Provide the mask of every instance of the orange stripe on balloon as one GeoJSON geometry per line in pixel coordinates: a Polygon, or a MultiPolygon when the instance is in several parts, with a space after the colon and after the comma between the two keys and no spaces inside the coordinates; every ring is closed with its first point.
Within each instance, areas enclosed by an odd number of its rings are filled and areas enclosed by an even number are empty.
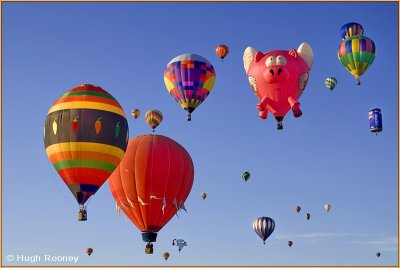
{"type": "Polygon", "coordinates": [[[52,105],[55,105],[59,103],[71,102],[74,101],[89,101],[101,103],[105,103],[116,106],[117,107],[122,108],[118,102],[114,100],[102,97],[85,95],[74,95],[76,96],[72,96],[60,98],[52,105]]]}
{"type": "Polygon", "coordinates": [[[72,151],[67,153],[63,152],[55,153],[48,156],[52,164],[59,161],[68,160],[94,160],[113,164],[117,167],[121,159],[113,155],[105,153],[102,153],[90,151],[72,151]]]}

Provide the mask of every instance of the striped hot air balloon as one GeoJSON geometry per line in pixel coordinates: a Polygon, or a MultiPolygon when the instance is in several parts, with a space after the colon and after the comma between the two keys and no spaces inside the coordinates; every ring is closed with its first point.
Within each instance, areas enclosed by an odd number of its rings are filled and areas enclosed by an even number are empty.
{"type": "Polygon", "coordinates": [[[116,99],[101,87],[88,84],[83,84],[65,92],[51,107],[44,122],[44,143],[47,155],[50,161],[79,204],[79,220],[86,220],[86,213],[85,204],[88,199],[97,192],[121,161],[127,147],[128,139],[128,125],[124,111],[116,99]]]}
{"type": "Polygon", "coordinates": [[[164,80],[167,90],[174,99],[184,110],[188,111],[187,121],[191,121],[191,114],[208,96],[211,92],[215,83],[216,77],[215,70],[209,61],[201,56],[194,54],[183,54],[176,57],[169,62],[164,72],[164,80]]]}
{"type": "Polygon", "coordinates": [[[153,109],[146,112],[145,116],[145,120],[149,126],[153,129],[153,133],[154,131],[154,129],[158,127],[158,125],[162,122],[163,118],[162,112],[158,110],[153,109]]]}
{"type": "Polygon", "coordinates": [[[265,244],[265,240],[271,235],[274,230],[275,226],[275,224],[274,220],[268,217],[259,217],[253,221],[253,229],[256,233],[263,241],[264,245],[265,244]]]}

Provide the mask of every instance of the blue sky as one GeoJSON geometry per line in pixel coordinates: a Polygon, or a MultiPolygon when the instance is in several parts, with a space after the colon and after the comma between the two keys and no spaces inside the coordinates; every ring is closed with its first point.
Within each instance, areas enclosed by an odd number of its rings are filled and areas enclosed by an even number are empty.
{"type": "Polygon", "coordinates": [[[398,3],[394,2],[244,3],[146,3],[124,2],[88,3],[2,2],[2,224],[2,265],[120,265],[139,266],[182,265],[303,266],[322,265],[398,265],[398,3]],[[132,108],[142,109],[142,116],[136,121],[129,115],[130,138],[152,132],[142,117],[146,110],[155,108],[163,112],[164,120],[155,132],[174,139],[186,148],[193,159],[195,170],[194,186],[186,202],[187,213],[179,213],[159,232],[153,255],[146,255],[140,232],[122,215],[118,219],[115,209],[115,203],[106,182],[89,203],[87,222],[78,222],[75,200],[47,159],[43,142],[43,124],[50,106],[64,92],[81,83],[97,84],[112,94],[120,103],[128,115],[132,108]],[[296,119],[289,112],[285,118],[283,131],[277,131],[275,119],[260,120],[255,106],[258,101],[248,83],[242,60],[244,50],[248,45],[259,51],[296,49],[303,42],[309,43],[314,52],[314,63],[306,90],[300,99],[304,116],[296,119]],[[186,122],[186,114],[169,95],[163,82],[163,70],[171,59],[183,53],[196,53],[208,59],[214,66],[217,77],[214,89],[204,103],[193,113],[191,122],[186,122]],[[361,78],[361,85],[356,87],[354,79],[339,62],[336,51],[341,41],[339,32],[341,25],[353,20],[363,25],[365,35],[374,40],[378,54],[371,67],[361,78]],[[43,262],[37,263],[6,261],[9,255],[36,255],[79,256],[78,262],[43,262]],[[261,215],[275,219],[276,228],[265,246],[252,229],[252,221],[261,215]],[[381,107],[383,116],[383,131],[377,135],[369,132],[368,109],[381,107]],[[222,63],[215,54],[215,46],[225,42],[230,48],[230,53],[222,63]],[[338,83],[332,94],[323,84],[327,76],[337,77],[338,83]],[[180,252],[170,244],[174,238],[184,238],[189,244],[180,252]],[[251,174],[250,180],[244,183],[240,176],[247,169],[251,174]],[[93,247],[95,253],[89,258],[84,252],[85,247],[93,247]],[[171,255],[167,263],[161,256],[167,250],[171,255]],[[333,206],[329,213],[324,211],[325,202],[333,206]],[[200,199],[201,192],[208,192],[207,200],[200,199]],[[303,209],[298,215],[294,210],[297,204],[303,209]],[[304,218],[307,212],[311,213],[310,222],[304,218]],[[290,249],[287,245],[288,240],[295,242],[290,249]]]}

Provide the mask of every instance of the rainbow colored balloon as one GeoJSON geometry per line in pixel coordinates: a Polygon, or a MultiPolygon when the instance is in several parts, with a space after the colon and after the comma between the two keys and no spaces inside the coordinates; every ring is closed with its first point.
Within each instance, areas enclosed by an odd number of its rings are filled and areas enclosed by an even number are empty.
{"type": "Polygon", "coordinates": [[[148,124],[153,130],[154,133],[154,129],[162,122],[163,118],[162,112],[158,110],[153,109],[146,112],[145,116],[145,120],[148,124]]]}
{"type": "MultiPolygon", "coordinates": [[[[128,142],[128,124],[124,111],[116,99],[101,87],[88,84],[82,84],[64,93],[51,107],[45,120],[44,129],[44,143],[47,155],[50,161],[79,204],[81,213],[84,208],[86,201],[95,194],[119,164],[125,153],[128,142]]],[[[79,220],[86,220],[85,217],[79,220]]]]}
{"type": "MultiPolygon", "coordinates": [[[[360,30],[349,30],[349,34],[345,36],[352,35],[343,40],[339,46],[337,53],[338,53],[338,58],[344,67],[355,77],[357,85],[360,85],[360,81],[359,77],[364,74],[374,61],[376,54],[376,48],[374,42],[369,38],[365,36],[361,35],[363,32],[361,25],[359,25],[360,30]],[[360,35],[354,35],[359,33],[360,35]]],[[[343,29],[347,24],[342,27],[343,29]]]]}
{"type": "Polygon", "coordinates": [[[174,99],[184,110],[188,111],[187,121],[191,121],[191,114],[208,96],[212,90],[216,80],[216,76],[214,68],[209,61],[201,56],[194,54],[183,54],[176,57],[169,62],[164,72],[164,79],[165,85],[168,91],[174,99]]]}

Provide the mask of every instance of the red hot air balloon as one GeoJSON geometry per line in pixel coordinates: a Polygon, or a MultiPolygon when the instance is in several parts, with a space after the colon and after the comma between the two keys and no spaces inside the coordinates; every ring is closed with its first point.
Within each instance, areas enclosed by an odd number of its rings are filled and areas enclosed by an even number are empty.
{"type": "Polygon", "coordinates": [[[229,53],[229,48],[228,46],[224,44],[221,44],[216,47],[216,53],[219,58],[223,61],[223,60],[229,53]]]}
{"type": "Polygon", "coordinates": [[[153,246],[151,242],[156,242],[157,234],[163,227],[180,209],[184,209],[184,203],[189,194],[192,187],[194,176],[194,169],[192,160],[188,152],[179,144],[175,141],[167,137],[160,135],[142,135],[134,138],[129,141],[126,153],[119,166],[114,172],[108,180],[111,192],[118,205],[125,214],[135,225],[142,233],[142,238],[147,243],[145,252],[151,255],[153,246]]]}
{"type": "Polygon", "coordinates": [[[299,47],[297,51],[293,49],[289,51],[280,50],[276,50],[264,53],[257,51],[250,47],[246,48],[243,57],[244,67],[251,86],[254,92],[261,101],[256,105],[259,111],[259,116],[263,119],[267,119],[267,113],[270,112],[278,122],[277,129],[283,129],[282,122],[284,117],[289,110],[292,110],[295,117],[300,117],[302,114],[298,100],[305,89],[309,76],[309,72],[313,63],[313,52],[310,46],[303,42],[299,47]]]}

